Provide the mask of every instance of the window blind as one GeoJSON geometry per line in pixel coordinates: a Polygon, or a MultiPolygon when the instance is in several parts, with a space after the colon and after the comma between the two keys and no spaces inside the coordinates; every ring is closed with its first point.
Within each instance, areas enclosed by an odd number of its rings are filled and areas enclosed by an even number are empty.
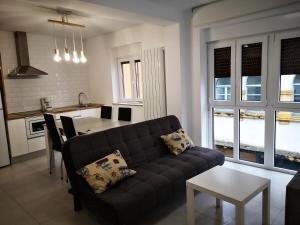
{"type": "Polygon", "coordinates": [[[262,58],[262,43],[254,43],[252,44],[248,44],[242,45],[242,64],[241,66],[242,76],[261,76],[262,58]]]}
{"type": "Polygon", "coordinates": [[[218,48],[214,49],[214,76],[215,78],[219,78],[230,77],[231,75],[231,47],[225,47],[223,48],[218,48]]]}
{"type": "Polygon", "coordinates": [[[300,74],[300,37],[295,38],[285,39],[281,40],[281,60],[280,65],[281,75],[298,74],[300,74]]]}

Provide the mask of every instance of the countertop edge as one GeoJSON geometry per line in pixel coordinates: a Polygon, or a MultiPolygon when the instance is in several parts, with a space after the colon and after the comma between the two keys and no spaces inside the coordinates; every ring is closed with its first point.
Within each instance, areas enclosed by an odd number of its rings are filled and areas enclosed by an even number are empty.
{"type": "MultiPolygon", "coordinates": [[[[46,113],[51,113],[56,114],[69,112],[76,111],[84,110],[89,109],[99,108],[105,104],[90,103],[89,105],[85,107],[81,106],[67,106],[63,107],[53,108],[53,111],[50,111],[46,113]]],[[[21,115],[17,113],[9,113],[7,116],[6,120],[8,121],[13,120],[22,119],[30,117],[40,116],[43,115],[43,112],[38,110],[36,111],[29,111],[27,116],[26,113],[27,112],[21,112],[25,114],[23,115],[21,115]]]]}

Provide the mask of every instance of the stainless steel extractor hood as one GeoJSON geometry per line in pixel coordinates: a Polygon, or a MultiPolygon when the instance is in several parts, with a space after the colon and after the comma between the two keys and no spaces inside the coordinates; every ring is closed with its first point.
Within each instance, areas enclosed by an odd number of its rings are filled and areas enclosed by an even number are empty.
{"type": "Polygon", "coordinates": [[[48,73],[38,69],[31,66],[30,65],[28,48],[26,32],[22,32],[18,31],[16,32],[15,33],[15,38],[17,57],[18,65],[12,72],[8,74],[8,78],[13,79],[21,79],[32,78],[36,78],[41,75],[48,75],[48,73]]]}

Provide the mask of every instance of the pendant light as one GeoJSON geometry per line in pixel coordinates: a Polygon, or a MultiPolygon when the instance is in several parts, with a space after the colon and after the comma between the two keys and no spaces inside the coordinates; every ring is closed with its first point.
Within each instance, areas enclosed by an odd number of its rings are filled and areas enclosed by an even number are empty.
{"type": "Polygon", "coordinates": [[[80,53],[80,59],[81,63],[86,63],[87,61],[87,59],[84,54],[83,47],[82,31],[83,30],[80,30],[81,40],[81,53],[80,51],[81,55],[80,53]]]}
{"type": "Polygon", "coordinates": [[[65,25],[64,28],[64,37],[65,35],[64,44],[64,57],[65,61],[69,62],[71,58],[68,47],[67,46],[67,34],[65,29],[65,25]]]}
{"type": "Polygon", "coordinates": [[[57,46],[56,34],[55,30],[56,32],[55,28],[55,24],[54,27],[54,42],[55,46],[54,53],[54,58],[53,56],[54,60],[54,61],[59,62],[60,62],[62,58],[61,58],[58,47],[57,46]]]}
{"type": "Polygon", "coordinates": [[[75,44],[74,31],[73,32],[73,59],[72,59],[75,64],[78,64],[80,61],[78,57],[78,54],[77,53],[75,44]]]}

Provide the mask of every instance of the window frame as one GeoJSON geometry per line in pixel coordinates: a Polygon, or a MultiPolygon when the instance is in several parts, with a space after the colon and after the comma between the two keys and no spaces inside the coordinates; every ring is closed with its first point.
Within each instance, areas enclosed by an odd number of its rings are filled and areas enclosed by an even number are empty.
{"type": "Polygon", "coordinates": [[[273,93],[272,98],[272,105],[273,105],[278,108],[289,109],[287,108],[296,109],[300,109],[300,102],[286,102],[280,101],[281,79],[280,63],[281,59],[281,41],[282,39],[286,39],[300,37],[300,30],[298,29],[299,30],[287,31],[286,31],[275,33],[274,42],[273,49],[274,47],[274,58],[273,63],[274,69],[273,74],[275,76],[271,76],[273,87],[277,90],[273,93]]]}
{"type": "MultiPolygon", "coordinates": [[[[130,55],[132,56],[118,57],[117,60],[117,67],[118,77],[119,101],[122,103],[141,103],[143,102],[143,98],[139,98],[138,92],[137,75],[135,71],[135,62],[138,61],[142,62],[141,58],[137,55],[130,55]],[[126,62],[130,62],[131,84],[131,89],[132,97],[130,98],[125,98],[124,94],[123,71],[122,64],[126,62]]],[[[139,90],[141,90],[140,87],[139,90]]]]}
{"type": "Polygon", "coordinates": [[[235,41],[220,41],[222,42],[217,42],[209,43],[208,46],[208,52],[209,58],[208,73],[209,79],[208,77],[209,87],[209,102],[211,106],[234,106],[235,104],[235,87],[235,75],[235,41]],[[231,84],[231,98],[228,102],[228,100],[215,100],[215,92],[214,61],[214,49],[219,48],[223,48],[225,47],[231,47],[231,78],[230,76],[231,84]]]}
{"type": "Polygon", "coordinates": [[[237,40],[236,53],[236,89],[237,87],[236,94],[236,101],[237,105],[242,107],[261,106],[266,106],[267,104],[267,84],[268,52],[268,35],[262,35],[264,36],[259,36],[240,39],[237,40]],[[241,69],[242,63],[242,45],[249,44],[259,43],[261,42],[262,44],[262,52],[261,73],[261,100],[259,101],[242,101],[242,95],[241,97],[242,89],[242,67],[241,69]]]}

